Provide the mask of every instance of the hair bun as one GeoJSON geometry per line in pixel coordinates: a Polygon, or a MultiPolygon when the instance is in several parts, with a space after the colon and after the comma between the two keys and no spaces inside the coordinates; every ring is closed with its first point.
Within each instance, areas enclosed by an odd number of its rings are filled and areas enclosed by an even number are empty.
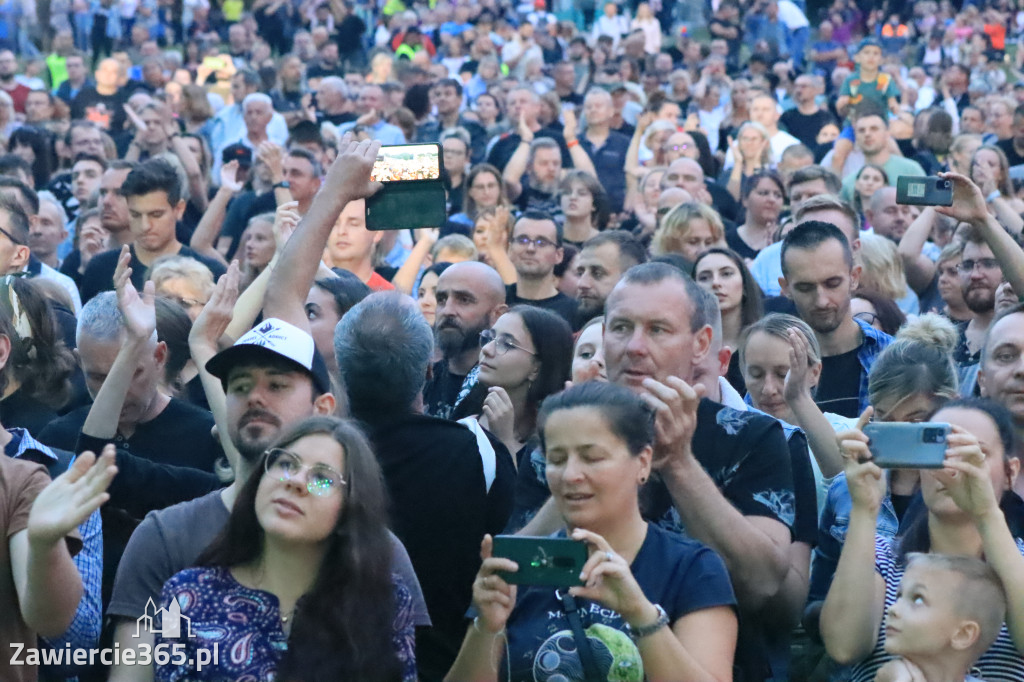
{"type": "Polygon", "coordinates": [[[896,337],[897,341],[914,342],[933,346],[945,353],[952,353],[956,348],[959,338],[959,334],[954,324],[943,316],[933,313],[927,313],[920,316],[904,325],[899,331],[896,337]]]}

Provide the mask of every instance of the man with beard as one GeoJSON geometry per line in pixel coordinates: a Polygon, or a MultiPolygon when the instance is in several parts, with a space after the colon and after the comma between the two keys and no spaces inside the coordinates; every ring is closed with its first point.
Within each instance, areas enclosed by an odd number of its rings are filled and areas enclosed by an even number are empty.
{"type": "Polygon", "coordinates": [[[622,274],[631,267],[646,262],[646,252],[637,238],[630,233],[620,230],[602,232],[584,243],[577,260],[577,271],[578,281],[576,295],[578,306],[575,329],[579,329],[589,320],[603,313],[606,298],[621,278],[622,274]]]}
{"type": "Polygon", "coordinates": [[[821,348],[822,368],[816,398],[817,404],[826,410],[855,419],[868,405],[868,374],[879,353],[892,341],[891,337],[852,317],[850,310],[851,295],[858,285],[861,267],[854,264],[853,255],[848,238],[834,225],[816,219],[798,224],[784,239],[781,254],[783,276],[780,280],[782,292],[793,301],[799,315],[814,331],[821,348]]]}
{"type": "Polygon", "coordinates": [[[524,304],[546,309],[563,317],[571,326],[574,322],[577,312],[577,302],[556,289],[558,281],[553,271],[563,258],[561,231],[552,218],[542,212],[526,211],[515,223],[510,242],[509,255],[517,274],[517,282],[507,286],[506,300],[510,306],[524,304]]]}
{"type": "Polygon", "coordinates": [[[490,266],[477,262],[464,262],[452,265],[443,272],[437,282],[434,332],[436,345],[442,352],[444,358],[433,365],[430,377],[424,389],[425,414],[448,419],[462,393],[474,384],[480,347],[479,334],[490,328],[507,309],[505,286],[499,274],[490,266]]]}
{"type": "Polygon", "coordinates": [[[960,377],[960,390],[962,395],[970,395],[974,392],[985,338],[995,314],[995,294],[1003,279],[1001,266],[980,230],[973,227],[963,232],[965,243],[959,268],[961,289],[966,306],[972,313],[971,319],[958,324],[960,339],[954,353],[954,361],[957,365],[960,377]]]}
{"type": "MultiPolygon", "coordinates": [[[[324,242],[344,205],[367,194],[362,180],[363,195],[355,194],[354,181],[368,175],[378,147],[346,141],[325,182],[329,191],[321,192],[292,239],[268,285],[264,308],[265,319],[228,349],[217,354],[217,343],[222,331],[221,320],[231,314],[238,292],[239,272],[235,265],[221,281],[189,337],[194,362],[210,373],[202,377],[208,391],[215,390],[217,377],[224,391],[224,418],[227,428],[221,431],[222,441],[235,471],[235,481],[227,488],[149,515],[132,537],[122,559],[108,613],[119,619],[114,640],[123,650],[152,642],[152,634],[136,638],[137,618],[147,613],[148,599],[157,600],[164,582],[178,571],[193,565],[199,554],[223,528],[239,491],[261,460],[261,455],[281,433],[307,416],[333,414],[336,405],[325,364],[316,351],[302,304],[314,277],[324,242]]],[[[419,585],[404,548],[393,535],[393,568],[413,593],[414,624],[424,627],[430,624],[419,585]]],[[[122,665],[112,670],[111,681],[152,679],[151,667],[122,665]]]]}

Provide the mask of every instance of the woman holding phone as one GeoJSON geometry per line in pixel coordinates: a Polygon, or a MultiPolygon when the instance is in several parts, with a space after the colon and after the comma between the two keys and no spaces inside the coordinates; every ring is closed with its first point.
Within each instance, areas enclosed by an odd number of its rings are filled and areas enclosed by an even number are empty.
{"type": "Polygon", "coordinates": [[[654,435],[654,414],[635,393],[614,384],[591,381],[545,399],[538,419],[549,487],[567,529],[554,535],[586,543],[589,555],[576,586],[559,588],[508,584],[501,573],[518,571],[515,561],[492,556],[493,538],[485,535],[481,552],[483,561],[473,586],[473,601],[477,614],[447,680],[497,680],[528,681],[539,679],[580,679],[580,671],[588,669],[587,679],[731,680],[737,629],[733,592],[723,562],[711,549],[645,522],[639,512],[638,491],[650,475],[654,435]]]}
{"type": "MultiPolygon", "coordinates": [[[[951,424],[943,468],[921,470],[921,491],[926,509],[897,540],[875,534],[875,521],[886,493],[886,475],[873,461],[863,429],[872,415],[868,407],[854,430],[839,435],[853,507],[842,553],[821,614],[821,634],[829,655],[840,664],[853,664],[852,682],[875,681],[877,669],[894,657],[885,651],[888,632],[883,626],[884,615],[896,600],[909,552],[939,553],[982,558],[997,572],[1007,595],[1007,619],[995,643],[976,662],[971,673],[987,681],[1019,682],[1024,676],[1024,543],[1012,536],[998,500],[1011,489],[1020,467],[1019,444],[1011,415],[1004,407],[987,400],[964,399],[950,402],[931,416],[931,421],[951,424]]],[[[927,594],[921,603],[927,606],[927,594]]]]}

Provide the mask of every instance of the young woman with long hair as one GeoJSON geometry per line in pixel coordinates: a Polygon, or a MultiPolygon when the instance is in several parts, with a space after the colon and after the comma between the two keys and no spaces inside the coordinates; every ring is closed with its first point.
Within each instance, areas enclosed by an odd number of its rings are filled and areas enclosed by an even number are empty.
{"type": "MultiPolygon", "coordinates": [[[[198,567],[176,573],[165,585],[160,599],[164,610],[176,602],[189,621],[193,637],[172,640],[175,645],[184,644],[186,663],[180,664],[177,656],[156,668],[156,680],[277,679],[295,681],[344,680],[412,680],[416,679],[410,590],[391,571],[391,544],[388,537],[386,495],[381,470],[366,438],[352,422],[330,417],[311,417],[293,426],[268,450],[240,491],[224,531],[198,559],[198,567]],[[217,662],[200,671],[190,664],[200,650],[211,651],[216,643],[221,653],[217,662]]],[[[157,646],[167,641],[157,635],[157,646]]]]}

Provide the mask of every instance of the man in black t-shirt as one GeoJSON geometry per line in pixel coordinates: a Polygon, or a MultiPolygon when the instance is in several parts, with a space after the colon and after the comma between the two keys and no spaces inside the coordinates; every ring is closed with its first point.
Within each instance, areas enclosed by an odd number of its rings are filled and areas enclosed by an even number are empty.
{"type": "Polygon", "coordinates": [[[787,131],[805,145],[813,149],[817,143],[817,135],[824,126],[829,123],[835,123],[834,117],[827,111],[818,106],[816,102],[816,96],[820,94],[818,85],[819,77],[806,74],[797,77],[794,83],[793,98],[797,106],[783,113],[779,120],[787,131]]]}
{"type": "MultiPolygon", "coordinates": [[[[129,211],[129,221],[133,239],[130,249],[131,254],[132,282],[140,292],[148,276],[149,269],[160,256],[177,255],[191,257],[209,268],[215,280],[226,271],[222,264],[198,254],[178,241],[176,234],[176,224],[183,214],[186,202],[182,197],[182,190],[179,178],[173,167],[164,159],[154,158],[141,164],[129,173],[120,191],[127,200],[129,211]]],[[[82,300],[86,302],[98,293],[113,288],[113,278],[120,251],[112,250],[95,256],[86,268],[81,284],[82,300]]]]}
{"type": "Polygon", "coordinates": [[[554,269],[561,262],[563,255],[560,229],[546,213],[527,211],[515,222],[508,254],[517,272],[517,282],[507,286],[506,302],[510,305],[526,304],[549,310],[562,316],[570,326],[574,324],[578,303],[558,290],[554,269]]]}
{"type": "Polygon", "coordinates": [[[856,419],[868,405],[867,378],[875,359],[893,338],[853,319],[850,309],[851,298],[859,280],[860,266],[855,266],[849,240],[840,229],[832,224],[813,220],[799,224],[784,239],[781,253],[783,278],[780,282],[784,294],[792,300],[800,316],[814,331],[820,346],[823,365],[815,399],[822,410],[856,419]]]}
{"type": "Polygon", "coordinates": [[[123,107],[127,100],[127,94],[118,85],[121,67],[117,60],[108,57],[100,62],[95,72],[95,86],[83,86],[71,103],[71,119],[84,119],[94,122],[110,134],[120,132],[123,128],[126,116],[123,107]]]}
{"type": "Polygon", "coordinates": [[[474,369],[478,363],[480,346],[479,335],[483,331],[490,328],[507,309],[505,287],[499,274],[488,265],[478,262],[465,262],[452,265],[443,272],[437,282],[434,332],[435,344],[443,352],[443,359],[433,365],[430,377],[424,389],[424,413],[448,419],[464,389],[468,391],[475,378],[474,369]]]}

